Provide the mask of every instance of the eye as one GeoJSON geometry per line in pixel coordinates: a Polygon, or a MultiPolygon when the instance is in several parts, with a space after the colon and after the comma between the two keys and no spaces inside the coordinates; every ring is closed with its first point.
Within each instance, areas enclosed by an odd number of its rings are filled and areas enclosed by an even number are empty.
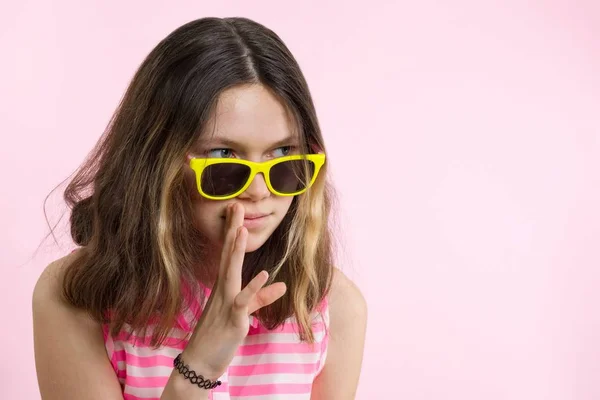
{"type": "Polygon", "coordinates": [[[275,158],[280,157],[286,156],[290,154],[295,150],[295,146],[283,146],[278,148],[273,151],[273,155],[275,158]]]}
{"type": "Polygon", "coordinates": [[[225,148],[219,148],[215,149],[210,149],[207,153],[208,158],[233,158],[234,154],[232,150],[233,149],[225,148]]]}

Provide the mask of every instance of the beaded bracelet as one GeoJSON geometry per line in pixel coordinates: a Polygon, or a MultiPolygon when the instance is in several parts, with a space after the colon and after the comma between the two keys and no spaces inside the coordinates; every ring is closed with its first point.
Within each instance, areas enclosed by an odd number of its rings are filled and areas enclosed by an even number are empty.
{"type": "Polygon", "coordinates": [[[181,352],[174,360],[173,364],[180,374],[181,374],[193,384],[196,384],[198,387],[206,389],[213,389],[221,384],[222,382],[218,380],[212,382],[201,375],[197,375],[195,371],[189,369],[189,365],[184,365],[183,361],[181,357],[181,352]]]}

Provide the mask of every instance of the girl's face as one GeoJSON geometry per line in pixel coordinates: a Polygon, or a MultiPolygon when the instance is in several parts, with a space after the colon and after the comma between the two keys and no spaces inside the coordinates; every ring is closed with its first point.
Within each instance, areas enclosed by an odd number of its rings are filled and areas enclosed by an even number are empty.
{"type": "Polygon", "coordinates": [[[225,90],[220,97],[214,114],[193,150],[188,155],[185,171],[186,181],[190,189],[196,226],[208,239],[213,246],[219,247],[224,239],[225,215],[226,207],[232,203],[241,203],[245,211],[244,225],[248,230],[248,235],[246,252],[251,252],[261,247],[277,227],[289,210],[293,197],[289,196],[276,196],[269,191],[262,174],[257,174],[246,191],[235,198],[227,200],[211,200],[201,196],[196,187],[195,174],[189,166],[189,159],[193,157],[206,158],[238,158],[258,162],[297,153],[299,150],[297,137],[293,135],[293,130],[284,107],[263,85],[246,85],[225,90]]]}

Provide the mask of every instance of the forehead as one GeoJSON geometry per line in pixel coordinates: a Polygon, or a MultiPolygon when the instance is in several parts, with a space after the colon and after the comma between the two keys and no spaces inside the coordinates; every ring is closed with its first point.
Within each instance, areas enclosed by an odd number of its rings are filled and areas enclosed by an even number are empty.
{"type": "Polygon", "coordinates": [[[231,88],[223,92],[217,102],[215,110],[212,116],[199,140],[201,145],[216,145],[220,143],[237,143],[245,149],[250,151],[255,150],[263,150],[275,143],[290,137],[296,137],[297,130],[290,116],[282,102],[265,87],[258,85],[247,85],[231,88]]]}

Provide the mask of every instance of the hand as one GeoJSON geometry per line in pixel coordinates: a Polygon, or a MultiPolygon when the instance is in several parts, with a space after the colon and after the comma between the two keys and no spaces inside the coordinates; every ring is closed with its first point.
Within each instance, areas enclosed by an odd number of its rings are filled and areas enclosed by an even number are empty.
{"type": "Polygon", "coordinates": [[[242,291],[242,268],[248,232],[243,226],[244,216],[243,205],[235,203],[227,207],[226,218],[225,237],[217,279],[207,303],[182,356],[185,363],[198,373],[211,380],[216,379],[224,373],[249,330],[249,315],[261,308],[269,305],[284,295],[286,291],[285,283],[279,282],[263,287],[268,278],[268,272],[263,270],[252,279],[242,291]]]}

